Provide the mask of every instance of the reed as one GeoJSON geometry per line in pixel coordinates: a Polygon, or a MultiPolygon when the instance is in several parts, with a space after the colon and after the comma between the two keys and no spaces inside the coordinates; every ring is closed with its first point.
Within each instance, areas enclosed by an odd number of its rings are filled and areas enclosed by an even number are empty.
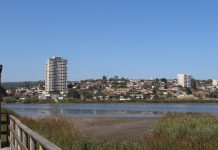
{"type": "Polygon", "coordinates": [[[212,115],[206,114],[202,115],[198,114],[193,114],[173,113],[168,113],[164,118],[160,119],[157,123],[152,129],[150,134],[148,138],[150,142],[147,143],[150,149],[162,147],[164,149],[196,149],[213,150],[217,149],[218,145],[218,117],[212,115]]]}
{"type": "Polygon", "coordinates": [[[179,150],[216,150],[218,146],[218,117],[212,115],[206,114],[202,115],[196,114],[170,113],[168,113],[162,118],[158,119],[156,123],[151,128],[149,133],[145,133],[145,135],[140,137],[124,137],[121,139],[101,141],[98,141],[94,138],[82,133],[74,127],[74,124],[71,119],[67,118],[60,117],[46,118],[32,118],[20,117],[22,122],[60,147],[64,150],[130,150],[172,150],[176,149],[179,150]]]}

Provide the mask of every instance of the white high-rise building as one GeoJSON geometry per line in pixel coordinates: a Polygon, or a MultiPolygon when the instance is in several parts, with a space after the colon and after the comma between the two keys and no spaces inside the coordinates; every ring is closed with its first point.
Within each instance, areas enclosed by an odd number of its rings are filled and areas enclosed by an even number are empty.
{"type": "Polygon", "coordinates": [[[45,88],[46,92],[50,92],[49,93],[53,92],[57,92],[66,93],[67,91],[67,60],[61,57],[53,57],[48,59],[46,65],[46,71],[45,88]]]}
{"type": "Polygon", "coordinates": [[[177,77],[178,85],[181,85],[182,87],[191,88],[192,77],[193,79],[192,75],[182,74],[178,74],[177,77]]]}

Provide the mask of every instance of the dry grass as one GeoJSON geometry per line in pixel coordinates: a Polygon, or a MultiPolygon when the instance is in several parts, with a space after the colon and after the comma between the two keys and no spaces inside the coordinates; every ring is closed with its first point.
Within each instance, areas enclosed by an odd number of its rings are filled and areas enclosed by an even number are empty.
{"type": "Polygon", "coordinates": [[[156,124],[152,127],[150,132],[141,137],[124,137],[119,140],[114,140],[112,139],[100,142],[95,139],[88,136],[80,132],[75,128],[73,123],[70,119],[61,117],[51,118],[29,119],[31,118],[21,118],[22,122],[60,147],[64,150],[145,150],[199,150],[216,150],[218,146],[218,117],[209,115],[186,114],[178,113],[167,113],[166,116],[158,120],[156,124]]]}
{"type": "Polygon", "coordinates": [[[49,140],[59,146],[63,149],[73,149],[72,147],[75,145],[79,145],[78,142],[85,140],[89,141],[88,140],[88,137],[77,130],[71,120],[66,118],[61,117],[58,117],[54,118],[39,118],[41,119],[22,118],[21,121],[25,123],[27,126],[36,131],[49,140]]]}
{"type": "Polygon", "coordinates": [[[148,143],[149,149],[179,149],[177,150],[189,149],[216,150],[218,146],[218,117],[210,115],[185,114],[179,113],[168,113],[164,118],[160,119],[156,125],[153,128],[148,138],[150,142],[148,143]]]}
{"type": "Polygon", "coordinates": [[[159,120],[151,130],[151,132],[141,137],[137,137],[129,138],[124,137],[120,140],[114,140],[112,139],[108,141],[99,142],[82,134],[75,129],[72,122],[65,118],[51,118],[33,119],[29,119],[25,118],[23,121],[29,126],[38,132],[42,134],[47,138],[58,145],[62,148],[66,150],[77,149],[77,150],[81,149],[87,150],[85,149],[113,150],[115,149],[120,150],[141,150],[145,149],[152,150],[169,150],[173,149],[182,150],[197,150],[195,149],[204,150],[213,150],[217,149],[218,145],[218,118],[214,116],[208,115],[184,114],[175,114],[169,113],[163,118],[159,120]]]}

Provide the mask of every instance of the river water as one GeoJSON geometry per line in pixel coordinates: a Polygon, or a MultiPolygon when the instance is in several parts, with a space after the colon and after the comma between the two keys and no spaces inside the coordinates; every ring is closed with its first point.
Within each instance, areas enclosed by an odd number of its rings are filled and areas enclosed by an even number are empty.
{"type": "Polygon", "coordinates": [[[79,117],[161,117],[164,113],[169,112],[188,112],[203,113],[207,113],[218,114],[218,104],[191,104],[187,103],[183,104],[165,104],[160,103],[156,104],[2,104],[2,108],[7,108],[14,111],[19,114],[23,116],[35,117],[56,116],[79,117]]]}

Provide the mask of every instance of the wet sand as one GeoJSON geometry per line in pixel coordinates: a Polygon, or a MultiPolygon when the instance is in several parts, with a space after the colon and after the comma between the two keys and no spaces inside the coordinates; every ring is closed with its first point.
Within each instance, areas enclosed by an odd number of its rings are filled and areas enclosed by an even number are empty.
{"type": "Polygon", "coordinates": [[[78,118],[80,117],[76,117],[71,119],[74,123],[76,128],[80,130],[82,132],[94,137],[95,138],[99,140],[102,140],[114,138],[122,138],[131,137],[142,136],[146,134],[157,119],[158,118],[114,118],[94,117],[84,117],[78,118]]]}

